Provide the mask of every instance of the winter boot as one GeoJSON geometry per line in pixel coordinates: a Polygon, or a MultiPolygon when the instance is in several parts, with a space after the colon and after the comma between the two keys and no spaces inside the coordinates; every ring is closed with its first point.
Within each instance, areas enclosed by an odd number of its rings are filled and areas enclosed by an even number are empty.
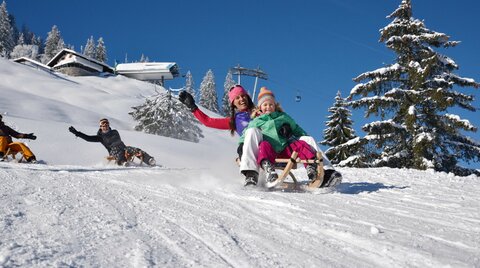
{"type": "Polygon", "coordinates": [[[272,182],[278,179],[278,175],[275,170],[274,166],[272,164],[269,160],[262,160],[261,165],[266,174],[266,178],[267,182],[272,182]]]}
{"type": "Polygon", "coordinates": [[[258,174],[256,171],[250,170],[242,171],[242,172],[245,176],[245,181],[244,186],[248,186],[250,185],[254,186],[257,184],[258,178],[258,174]]]}
{"type": "Polygon", "coordinates": [[[317,164],[308,164],[306,167],[307,174],[310,181],[314,181],[317,177],[317,164]]]}
{"type": "Polygon", "coordinates": [[[27,163],[32,163],[33,164],[37,163],[36,157],[34,156],[32,156],[27,159],[26,160],[27,163]]]}
{"type": "Polygon", "coordinates": [[[155,166],[156,164],[156,162],[154,158],[153,157],[148,160],[148,164],[151,166],[155,166]]]}
{"type": "Polygon", "coordinates": [[[334,170],[325,170],[325,173],[323,182],[321,186],[319,187],[334,187],[341,183],[342,179],[342,174],[334,170]]]}

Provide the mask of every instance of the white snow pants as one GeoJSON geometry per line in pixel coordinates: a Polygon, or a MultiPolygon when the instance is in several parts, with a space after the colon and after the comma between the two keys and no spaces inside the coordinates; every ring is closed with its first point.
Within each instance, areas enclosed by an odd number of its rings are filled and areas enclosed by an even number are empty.
{"type": "Polygon", "coordinates": [[[263,135],[260,129],[256,128],[249,128],[245,130],[245,137],[243,147],[243,152],[241,157],[240,166],[240,172],[247,170],[253,170],[259,172],[259,167],[257,164],[257,157],[259,149],[259,144],[263,139],[263,135]]]}
{"type": "MultiPolygon", "coordinates": [[[[257,157],[259,149],[259,144],[263,139],[263,135],[260,129],[256,128],[248,128],[245,132],[245,136],[243,148],[243,152],[240,163],[240,172],[247,170],[259,171],[259,167],[257,163],[257,157]]],[[[334,169],[330,162],[325,155],[318,146],[313,137],[309,136],[303,136],[298,139],[304,141],[317,151],[322,153],[323,159],[324,169],[334,169]]]]}

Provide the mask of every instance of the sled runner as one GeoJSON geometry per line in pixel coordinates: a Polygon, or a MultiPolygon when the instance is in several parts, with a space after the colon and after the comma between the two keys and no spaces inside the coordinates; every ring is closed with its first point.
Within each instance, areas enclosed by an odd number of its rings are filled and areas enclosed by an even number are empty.
{"type": "Polygon", "coordinates": [[[300,186],[298,181],[291,171],[292,169],[296,169],[298,163],[303,164],[317,164],[317,177],[313,181],[309,181],[307,185],[307,189],[314,189],[319,188],[322,184],[324,176],[323,157],[321,153],[317,151],[316,159],[312,160],[302,160],[298,158],[298,152],[294,151],[289,159],[275,159],[275,168],[283,171],[276,180],[271,182],[267,182],[266,185],[268,188],[272,188],[276,187],[281,188],[297,188],[300,186]],[[289,182],[285,182],[285,180],[289,175],[293,181],[293,183],[289,182]]]}
{"type": "MultiPolygon", "coordinates": [[[[143,155],[142,153],[138,153],[130,154],[126,151],[125,152],[125,157],[127,161],[126,163],[128,163],[127,165],[131,164],[140,165],[140,167],[143,163],[143,155]],[[135,159],[139,159],[140,162],[138,163],[135,162],[135,159]]],[[[109,164],[111,161],[115,161],[117,160],[115,156],[109,155],[110,156],[106,156],[106,158],[108,161],[109,164]]]]}
{"type": "Polygon", "coordinates": [[[13,149],[10,145],[7,150],[2,159],[5,161],[9,161],[16,160],[16,155],[19,154],[21,155],[19,159],[18,160],[19,163],[22,162],[23,158],[24,160],[25,158],[22,151],[20,149],[20,151],[13,149]],[[11,160],[9,160],[9,158],[10,156],[11,160]]]}

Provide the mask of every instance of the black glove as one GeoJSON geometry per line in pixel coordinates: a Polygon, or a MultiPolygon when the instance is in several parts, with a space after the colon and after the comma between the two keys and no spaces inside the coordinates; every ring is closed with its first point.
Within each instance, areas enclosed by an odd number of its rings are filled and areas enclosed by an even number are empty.
{"type": "Polygon", "coordinates": [[[289,139],[292,135],[292,131],[291,126],[287,123],[286,123],[282,125],[279,130],[279,135],[287,139],[289,139]]]}
{"type": "Polygon", "coordinates": [[[181,102],[189,108],[192,112],[196,110],[198,108],[195,103],[195,101],[192,95],[185,91],[181,91],[179,95],[179,101],[181,102]]]}
{"type": "Polygon", "coordinates": [[[28,133],[30,134],[26,134],[24,137],[24,138],[34,140],[37,138],[33,133],[28,133]]]}
{"type": "Polygon", "coordinates": [[[78,136],[78,132],[79,133],[73,126],[70,126],[69,129],[69,131],[75,135],[76,136],[78,136]]]}

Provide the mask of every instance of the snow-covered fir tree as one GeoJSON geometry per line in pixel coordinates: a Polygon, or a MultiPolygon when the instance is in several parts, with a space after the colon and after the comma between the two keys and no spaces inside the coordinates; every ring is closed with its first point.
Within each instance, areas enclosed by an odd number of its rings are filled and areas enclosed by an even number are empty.
{"type": "Polygon", "coordinates": [[[325,153],[333,164],[337,164],[355,154],[355,148],[349,147],[347,142],[357,137],[353,128],[352,127],[351,113],[347,106],[345,101],[341,96],[340,90],[338,91],[335,100],[334,105],[327,110],[331,113],[328,117],[329,120],[325,123],[327,127],[324,131],[324,140],[319,143],[330,147],[325,153]]]}
{"type": "Polygon", "coordinates": [[[97,43],[95,51],[95,59],[101,62],[105,63],[107,60],[107,51],[104,42],[103,37],[100,37],[97,41],[97,43]]]}
{"type": "Polygon", "coordinates": [[[230,69],[227,73],[224,84],[224,91],[222,101],[222,106],[221,110],[223,113],[223,115],[228,116],[230,112],[230,105],[228,95],[230,88],[232,88],[236,83],[233,78],[233,76],[231,71],[230,69]]]}
{"type": "Polygon", "coordinates": [[[216,83],[215,85],[213,70],[209,69],[203,79],[200,86],[200,95],[199,104],[203,107],[211,111],[218,113],[218,99],[215,87],[216,87],[216,83]]]}
{"type": "Polygon", "coordinates": [[[24,33],[22,32],[21,32],[18,39],[17,44],[14,48],[12,52],[10,54],[10,58],[16,59],[15,58],[25,57],[36,60],[38,55],[38,46],[34,45],[30,45],[25,43],[24,33]]]}
{"type": "Polygon", "coordinates": [[[16,45],[24,45],[26,44],[25,41],[24,35],[25,34],[21,33],[20,34],[17,41],[16,45]]]}
{"type": "Polygon", "coordinates": [[[150,61],[148,57],[149,56],[145,56],[142,52],[141,57],[139,62],[144,63],[149,62],[150,61]]]}
{"type": "Polygon", "coordinates": [[[34,45],[28,45],[25,44],[21,45],[16,45],[13,50],[10,54],[10,57],[13,59],[17,58],[24,57],[32,59],[37,60],[38,56],[38,46],[34,45]]]}
{"type": "Polygon", "coordinates": [[[354,79],[358,84],[352,89],[349,98],[353,99],[350,103],[353,108],[366,108],[366,117],[375,116],[379,120],[366,124],[362,129],[368,134],[358,141],[365,149],[364,160],[372,166],[402,167],[450,172],[459,175],[480,174],[477,170],[461,167],[459,160],[478,161],[480,156],[480,143],[462,133],[477,130],[469,121],[450,113],[451,108],[459,108],[474,112],[476,108],[472,106],[473,96],[456,91],[453,87],[476,87],[480,85],[472,79],[461,77],[454,73],[459,67],[454,60],[435,51],[434,48],[447,48],[456,46],[459,42],[453,41],[446,34],[428,30],[423,22],[412,17],[411,0],[403,0],[397,9],[387,17],[394,20],[381,30],[380,42],[384,42],[388,48],[396,53],[396,62],[380,69],[364,73],[354,79]]]}
{"type": "Polygon", "coordinates": [[[65,48],[72,49],[73,51],[73,46],[71,45],[67,45],[65,44],[63,39],[60,39],[57,45],[57,51],[58,51],[57,53],[63,49],[65,48]]]}
{"type": "Polygon", "coordinates": [[[35,45],[38,47],[38,54],[41,55],[44,53],[44,49],[45,45],[41,37],[39,36],[35,36],[33,33],[30,44],[35,45]]]}
{"type": "Polygon", "coordinates": [[[59,30],[57,26],[53,25],[51,30],[47,35],[47,37],[45,43],[44,53],[42,58],[42,62],[45,63],[47,62],[55,56],[61,49],[61,44],[63,44],[64,43],[59,30]]]}
{"type": "Polygon", "coordinates": [[[197,95],[196,91],[194,87],[194,82],[193,77],[190,71],[187,71],[186,75],[185,76],[185,88],[186,92],[187,92],[192,95],[195,100],[197,99],[197,95]]]}
{"type": "Polygon", "coordinates": [[[4,0],[0,6],[0,56],[8,58],[13,49],[15,45],[15,41],[10,17],[7,10],[6,2],[4,0]]]}
{"type": "MultiPolygon", "coordinates": [[[[21,28],[20,34],[23,35],[24,40],[25,44],[33,44],[32,40],[35,38],[36,38],[34,33],[30,31],[26,25],[24,23],[21,28]]],[[[17,44],[18,46],[18,43],[17,44]]]]}
{"type": "Polygon", "coordinates": [[[16,24],[16,19],[14,15],[13,14],[9,14],[10,23],[12,31],[12,36],[14,41],[14,45],[16,45],[16,41],[18,40],[20,33],[20,32],[16,24]]]}
{"type": "Polygon", "coordinates": [[[84,48],[83,54],[88,57],[94,59],[96,58],[96,51],[95,42],[93,36],[90,36],[90,38],[88,38],[86,44],[84,48]]]}
{"type": "Polygon", "coordinates": [[[194,118],[192,114],[183,104],[179,102],[177,98],[173,97],[170,91],[165,92],[146,99],[145,103],[137,107],[133,107],[134,111],[129,113],[139,124],[135,126],[135,130],[147,133],[159,135],[198,143],[199,138],[203,138],[202,130],[198,126],[198,121],[194,118]]]}

